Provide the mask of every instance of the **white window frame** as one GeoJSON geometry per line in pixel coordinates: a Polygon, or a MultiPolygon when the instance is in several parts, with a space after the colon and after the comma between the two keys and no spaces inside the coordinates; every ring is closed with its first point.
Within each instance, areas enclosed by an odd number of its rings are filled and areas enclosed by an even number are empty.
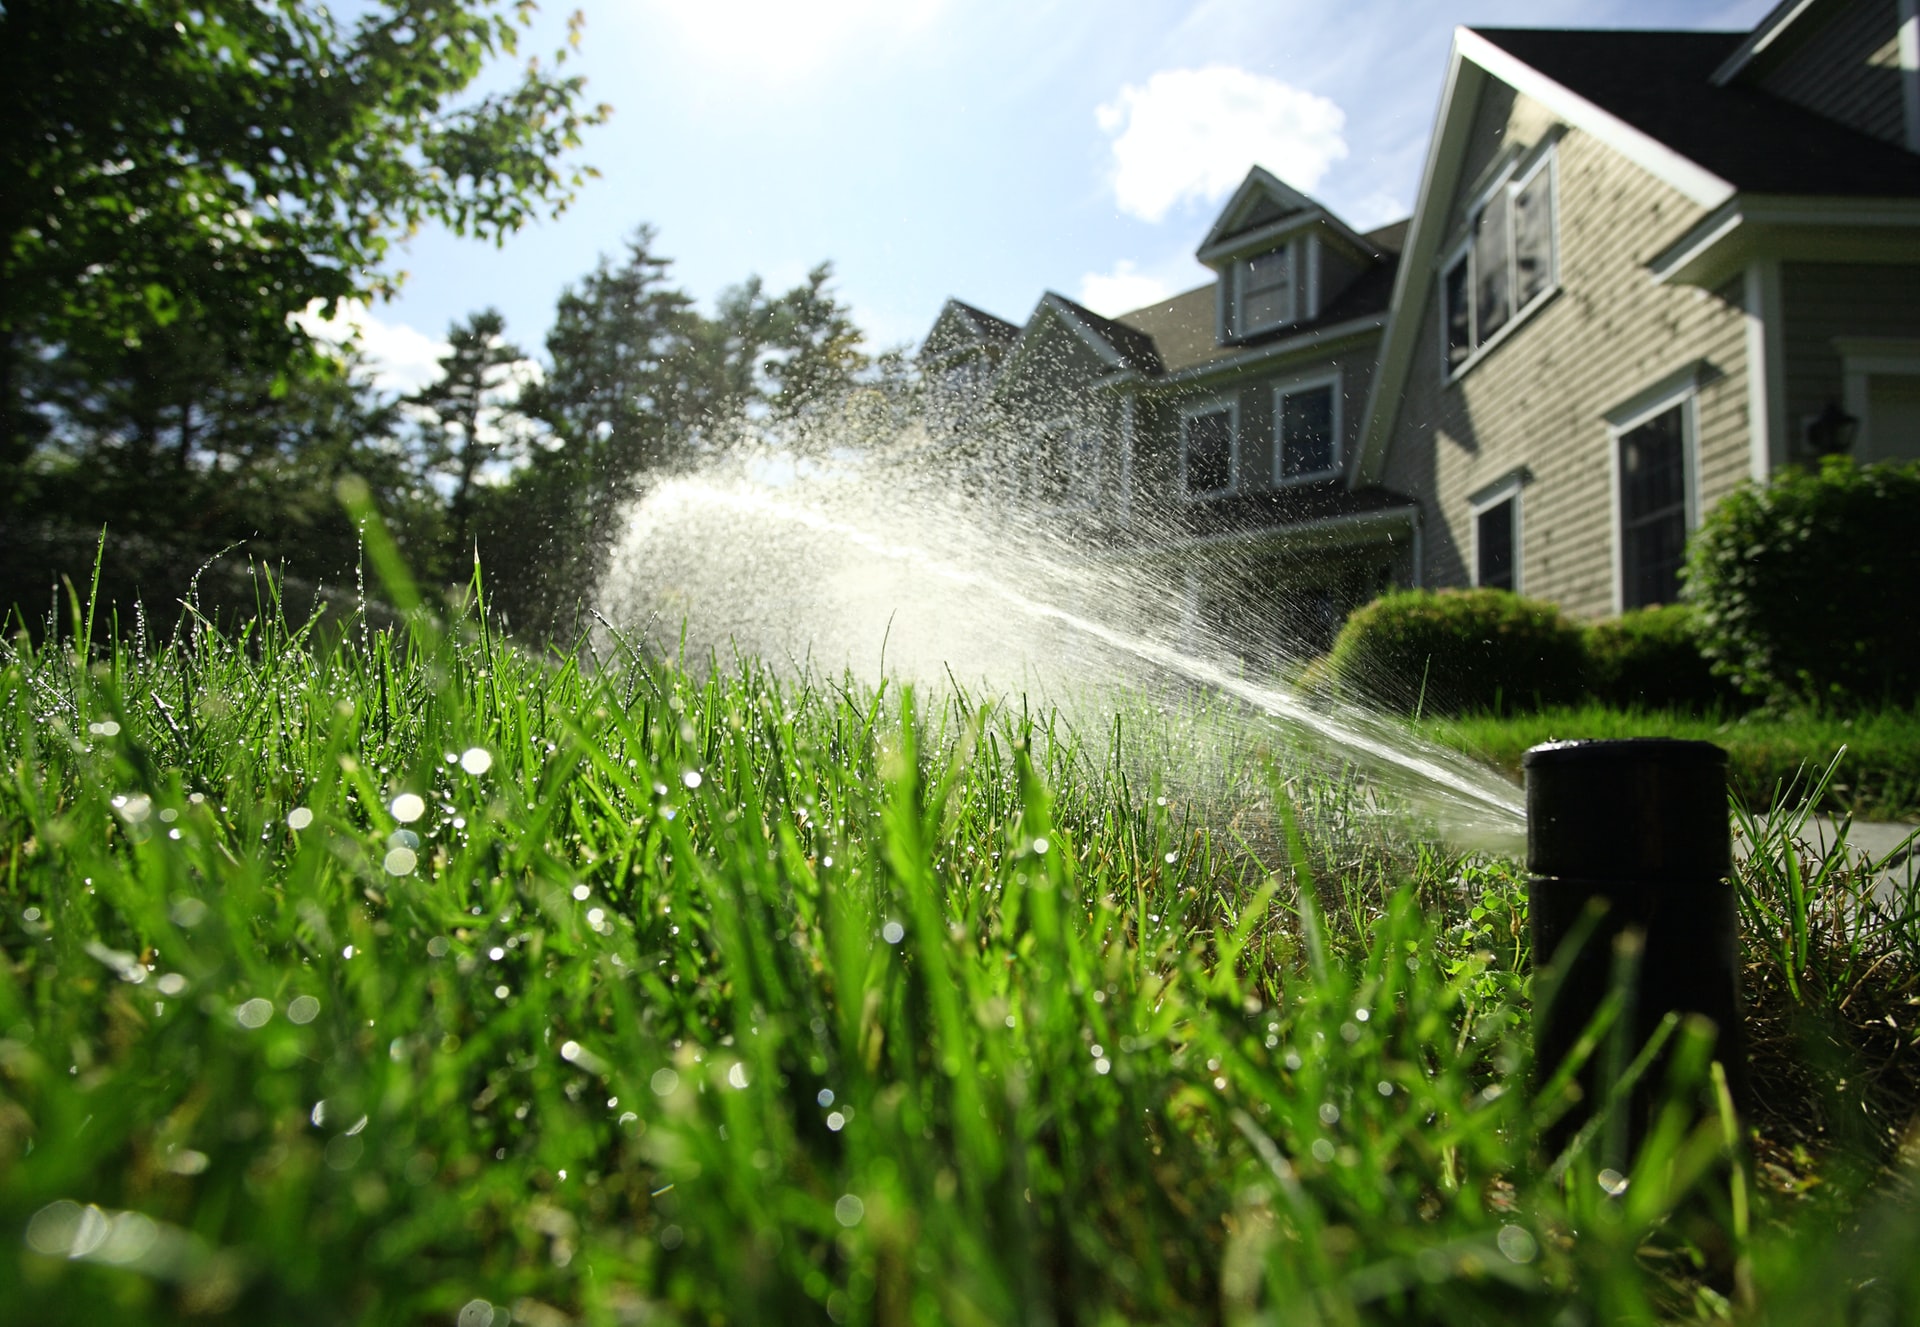
{"type": "MultiPolygon", "coordinates": [[[[1447,253],[1437,267],[1439,351],[1443,383],[1457,382],[1560,291],[1561,219],[1557,165],[1557,136],[1548,139],[1530,155],[1519,157],[1476,195],[1465,213],[1465,235],[1447,253]],[[1484,342],[1476,340],[1473,329],[1477,319],[1477,285],[1471,263],[1475,222],[1498,192],[1508,193],[1506,250],[1513,277],[1517,277],[1513,224],[1513,197],[1543,172],[1547,172],[1552,212],[1549,230],[1549,276],[1541,291],[1524,305],[1511,308],[1506,322],[1484,342]],[[1462,261],[1468,264],[1467,289],[1470,351],[1457,368],[1448,364],[1448,314],[1446,291],[1448,274],[1462,261]]],[[[1510,281],[1510,294],[1517,292],[1517,279],[1510,281]]]]}
{"type": "Polygon", "coordinates": [[[1617,615],[1624,612],[1624,534],[1621,505],[1620,447],[1623,436],[1676,406],[1681,410],[1684,517],[1689,538],[1699,525],[1698,471],[1698,396],[1704,362],[1696,362],[1660,380],[1607,413],[1609,492],[1609,521],[1611,549],[1612,611],[1617,615]]]}
{"type": "Polygon", "coordinates": [[[1525,587],[1523,545],[1524,527],[1524,490],[1528,476],[1523,472],[1517,472],[1469,499],[1471,516],[1470,537],[1470,564],[1472,583],[1476,588],[1481,585],[1480,540],[1480,518],[1489,511],[1511,500],[1512,506],[1513,541],[1512,550],[1513,562],[1512,593],[1524,595],[1525,587]]]}
{"type": "Polygon", "coordinates": [[[1222,396],[1185,405],[1180,410],[1180,470],[1181,492],[1186,500],[1194,501],[1232,495],[1239,490],[1240,462],[1240,408],[1237,396],[1222,396]],[[1188,481],[1188,427],[1191,420],[1197,417],[1224,412],[1229,416],[1229,444],[1228,483],[1225,488],[1200,492],[1193,491],[1188,481]]]}
{"type": "Polygon", "coordinates": [[[1276,383],[1272,389],[1272,441],[1271,480],[1276,487],[1286,487],[1324,480],[1342,474],[1344,459],[1343,432],[1344,423],[1340,370],[1336,369],[1306,375],[1276,383]],[[1330,468],[1295,476],[1284,476],[1283,404],[1285,396],[1303,393],[1323,386],[1330,389],[1331,401],[1332,460],[1330,468]]]}
{"type": "MultiPolygon", "coordinates": [[[[1060,415],[1043,422],[1038,429],[1042,448],[1063,447],[1062,461],[1077,454],[1076,440],[1087,440],[1086,456],[1091,463],[1087,466],[1072,465],[1067,470],[1066,501],[1042,503],[1040,491],[1040,464],[1030,467],[1029,500],[1043,512],[1061,513],[1094,510],[1099,446],[1099,436],[1073,415],[1060,415]]],[[[1041,456],[1035,459],[1044,465],[1046,457],[1041,456]]]]}
{"type": "Polygon", "coordinates": [[[1276,247],[1236,255],[1229,260],[1228,301],[1226,332],[1231,340],[1245,340],[1298,322],[1300,317],[1305,245],[1295,235],[1276,247]],[[1288,276],[1288,298],[1284,316],[1257,326],[1242,326],[1244,264],[1274,253],[1283,253],[1287,256],[1288,276]]]}

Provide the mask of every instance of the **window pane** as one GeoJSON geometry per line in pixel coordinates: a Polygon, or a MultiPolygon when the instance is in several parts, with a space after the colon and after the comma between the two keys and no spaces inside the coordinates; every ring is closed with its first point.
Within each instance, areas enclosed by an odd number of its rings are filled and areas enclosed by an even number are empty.
{"type": "Polygon", "coordinates": [[[1477,342],[1483,343],[1508,321],[1511,311],[1508,263],[1507,217],[1508,209],[1506,190],[1502,189],[1495,194],[1475,221],[1473,251],[1476,290],[1475,301],[1477,342]]]}
{"type": "Polygon", "coordinates": [[[1225,490],[1231,482],[1231,419],[1228,411],[1223,410],[1188,417],[1183,425],[1186,453],[1186,488],[1191,495],[1225,490]]]}
{"type": "Polygon", "coordinates": [[[1631,608],[1673,601],[1678,596],[1678,573],[1684,557],[1687,530],[1682,407],[1676,406],[1621,436],[1619,443],[1623,593],[1624,607],[1631,608]]]}
{"type": "Polygon", "coordinates": [[[1466,360],[1472,350],[1470,310],[1468,300],[1468,279],[1469,265],[1466,257],[1462,257],[1445,275],[1445,297],[1447,346],[1447,363],[1450,370],[1456,368],[1466,360]]]}
{"type": "Polygon", "coordinates": [[[1330,471],[1334,463],[1333,402],[1331,385],[1288,394],[1283,395],[1281,410],[1281,448],[1280,467],[1282,479],[1330,471]]]}
{"type": "Polygon", "coordinates": [[[1238,266],[1238,292],[1235,328],[1242,335],[1279,325],[1290,316],[1291,271],[1289,250],[1282,249],[1241,261],[1238,266]]]}
{"type": "Polygon", "coordinates": [[[1516,288],[1515,305],[1523,308],[1548,288],[1552,280],[1553,191],[1551,165],[1540,169],[1527,184],[1514,195],[1513,206],[1514,263],[1516,288]]]}
{"type": "Polygon", "coordinates": [[[1515,552],[1515,504],[1511,498],[1481,512],[1476,519],[1477,562],[1476,585],[1512,590],[1515,586],[1514,570],[1515,552]]]}

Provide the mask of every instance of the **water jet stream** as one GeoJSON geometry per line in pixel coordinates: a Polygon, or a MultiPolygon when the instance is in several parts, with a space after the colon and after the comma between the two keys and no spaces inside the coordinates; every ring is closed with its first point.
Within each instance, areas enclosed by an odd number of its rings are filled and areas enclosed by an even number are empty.
{"type": "MultiPolygon", "coordinates": [[[[1053,623],[1161,673],[1178,677],[1240,702],[1311,736],[1356,763],[1387,774],[1454,839],[1472,846],[1511,848],[1524,833],[1524,807],[1519,790],[1493,772],[1443,749],[1421,745],[1377,716],[1349,707],[1322,708],[1283,688],[1257,684],[1207,659],[1028,594],[987,571],[958,564],[918,544],[890,539],[804,502],[794,501],[766,483],[725,484],[693,475],[660,483],[633,508],[625,552],[629,563],[655,539],[667,538],[672,519],[703,512],[721,515],[764,538],[768,521],[833,539],[845,547],[976,594],[983,594],[1033,622],[1053,623]]],[[[1030,554],[1024,560],[1050,584],[1086,580],[1085,572],[1030,554]]],[[[631,580],[638,573],[631,565],[623,573],[631,580]]],[[[617,560],[612,578],[619,579],[623,571],[617,560]]]]}

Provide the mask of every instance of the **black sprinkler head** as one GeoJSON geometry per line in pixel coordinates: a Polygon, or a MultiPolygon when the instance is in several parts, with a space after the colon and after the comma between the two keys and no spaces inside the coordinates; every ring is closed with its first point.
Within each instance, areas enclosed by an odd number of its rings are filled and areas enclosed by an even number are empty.
{"type": "MultiPolygon", "coordinates": [[[[1562,1148],[1605,1098],[1612,1074],[1641,1049],[1670,1011],[1709,1018],[1718,1032],[1714,1056],[1724,1064],[1736,1103],[1746,1102],[1745,1047],[1739,1007],[1737,921],[1724,750],[1710,743],[1665,739],[1556,742],[1532,748],[1524,757],[1528,827],[1529,892],[1534,962],[1543,972],[1535,987],[1551,996],[1535,1013],[1535,1082],[1544,1085],[1574,1048],[1615,984],[1631,972],[1622,1019],[1627,1041],[1603,1040],[1580,1071],[1582,1099],[1548,1131],[1544,1141],[1551,1152],[1562,1148]]],[[[1607,1131],[1626,1151],[1607,1160],[1624,1168],[1665,1085],[1664,1061],[1652,1065],[1629,1101],[1623,1128],[1607,1131]]]]}

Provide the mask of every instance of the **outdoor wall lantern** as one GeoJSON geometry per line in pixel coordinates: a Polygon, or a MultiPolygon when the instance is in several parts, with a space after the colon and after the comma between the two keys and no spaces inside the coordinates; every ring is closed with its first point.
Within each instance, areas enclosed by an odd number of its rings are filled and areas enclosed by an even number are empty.
{"type": "Polygon", "coordinates": [[[1836,455],[1848,452],[1852,446],[1860,421],[1847,412],[1837,400],[1830,398],[1820,414],[1809,419],[1805,427],[1806,440],[1811,451],[1818,456],[1836,455]]]}
{"type": "MultiPolygon", "coordinates": [[[[1714,1057],[1723,1063],[1736,1104],[1745,1109],[1747,1088],[1738,978],[1737,911],[1733,884],[1725,751],[1711,743],[1665,739],[1550,742],[1525,753],[1529,887],[1534,962],[1547,970],[1536,977],[1535,1072],[1542,1086],[1582,1041],[1611,992],[1624,999],[1608,1046],[1593,1047],[1578,1076],[1580,1098],[1541,1140],[1557,1153],[1605,1101],[1625,1062],[1641,1050],[1670,1013],[1709,1019],[1717,1033],[1714,1057]]],[[[1665,1055],[1661,1055],[1627,1100],[1615,1103],[1604,1163],[1626,1169],[1665,1086],[1665,1055]]]]}

